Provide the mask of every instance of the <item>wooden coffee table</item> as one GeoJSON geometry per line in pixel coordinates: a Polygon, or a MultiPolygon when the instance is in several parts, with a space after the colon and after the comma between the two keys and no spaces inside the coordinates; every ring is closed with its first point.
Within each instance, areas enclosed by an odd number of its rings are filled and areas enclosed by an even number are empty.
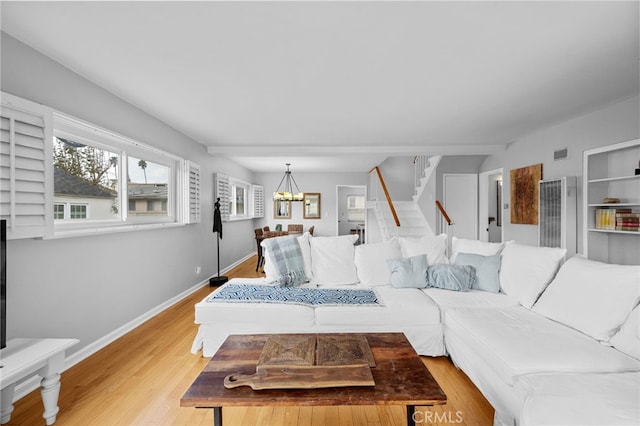
{"type": "Polygon", "coordinates": [[[231,335],[226,340],[181,399],[180,403],[182,407],[213,408],[215,426],[222,426],[222,407],[235,406],[297,406],[376,405],[398,405],[407,407],[407,423],[414,426],[415,407],[445,404],[447,400],[446,396],[432,376],[403,333],[355,333],[348,334],[332,333],[322,335],[341,336],[365,336],[375,359],[375,367],[371,369],[376,386],[360,387],[340,387],[320,389],[272,389],[255,391],[246,386],[230,389],[224,388],[224,378],[230,374],[254,374],[259,357],[270,334],[250,335],[231,335]]]}

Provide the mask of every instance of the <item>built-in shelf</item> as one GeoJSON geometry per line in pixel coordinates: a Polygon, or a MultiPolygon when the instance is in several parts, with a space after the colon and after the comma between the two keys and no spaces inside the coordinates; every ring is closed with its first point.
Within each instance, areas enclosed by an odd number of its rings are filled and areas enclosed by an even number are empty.
{"type": "Polygon", "coordinates": [[[640,258],[640,232],[595,228],[596,212],[601,209],[631,208],[635,212],[640,212],[640,175],[631,174],[639,167],[640,155],[640,140],[633,140],[584,151],[583,162],[583,254],[591,259],[612,263],[640,264],[640,258]],[[603,203],[602,200],[614,197],[620,199],[621,203],[603,203]]]}
{"type": "Polygon", "coordinates": [[[603,208],[607,207],[609,208],[626,207],[640,207],[640,202],[633,202],[629,203],[614,203],[616,204],[608,203],[596,203],[588,204],[588,207],[599,207],[603,208]]]}
{"type": "Polygon", "coordinates": [[[627,231],[611,230],[603,229],[589,228],[588,231],[591,232],[605,233],[614,234],[623,234],[636,235],[640,235],[640,232],[634,231],[627,231]]]}
{"type": "Polygon", "coordinates": [[[601,182],[613,182],[618,181],[631,180],[640,179],[640,175],[631,175],[629,176],[613,177],[597,179],[592,179],[587,181],[589,184],[601,182]]]}

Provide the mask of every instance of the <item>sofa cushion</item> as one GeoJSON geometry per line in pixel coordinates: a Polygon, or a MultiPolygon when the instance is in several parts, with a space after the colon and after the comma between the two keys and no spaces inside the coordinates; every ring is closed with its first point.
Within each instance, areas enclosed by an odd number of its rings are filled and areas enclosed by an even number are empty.
{"type": "Polygon", "coordinates": [[[619,350],[635,358],[640,359],[640,306],[637,306],[631,313],[618,332],[610,340],[611,345],[612,345],[619,350]]]}
{"type": "Polygon", "coordinates": [[[457,356],[471,357],[471,363],[476,359],[481,359],[504,384],[512,385],[517,377],[526,374],[542,372],[611,372],[640,371],[640,361],[601,343],[582,333],[551,320],[521,306],[491,309],[450,309],[444,312],[445,340],[455,363],[457,356]],[[461,351],[450,342],[461,341],[466,347],[461,351]]]}
{"type": "Polygon", "coordinates": [[[427,262],[427,258],[425,254],[406,258],[387,259],[386,262],[388,268],[391,274],[391,285],[396,288],[424,288],[427,284],[426,280],[427,262]]]}
{"type": "Polygon", "coordinates": [[[425,254],[427,255],[427,261],[429,266],[441,263],[448,263],[448,260],[446,256],[447,240],[447,234],[441,234],[436,236],[426,236],[419,238],[402,237],[398,238],[401,248],[402,256],[406,258],[418,255],[425,254]]]}
{"type": "Polygon", "coordinates": [[[440,315],[438,307],[420,289],[406,288],[398,289],[388,286],[374,288],[384,306],[328,306],[315,308],[316,324],[322,326],[338,326],[347,327],[370,326],[397,326],[399,331],[405,326],[432,325],[440,324],[440,315]]]}
{"type": "Polygon", "coordinates": [[[640,373],[636,372],[627,373],[591,374],[546,374],[528,375],[518,380],[515,389],[521,400],[521,414],[517,424],[522,426],[545,425],[640,425],[640,373]]]}
{"type": "Polygon", "coordinates": [[[501,260],[501,256],[497,254],[495,255],[485,256],[477,254],[460,252],[455,259],[455,265],[469,265],[474,267],[476,271],[476,280],[473,285],[472,288],[489,292],[498,293],[500,289],[500,279],[499,275],[501,260]]]}
{"type": "Polygon", "coordinates": [[[537,313],[574,328],[598,340],[608,341],[627,318],[640,299],[640,266],[628,265],[614,265],[590,260],[575,255],[564,264],[553,281],[548,287],[533,308],[537,313]]]}
{"type": "Polygon", "coordinates": [[[531,308],[539,296],[553,279],[566,253],[566,249],[522,245],[515,243],[509,243],[503,248],[500,272],[500,278],[501,290],[505,293],[514,297],[525,307],[531,308]]]}
{"type": "Polygon", "coordinates": [[[518,306],[519,304],[517,300],[503,293],[494,293],[471,289],[469,292],[454,292],[446,290],[434,288],[426,288],[421,290],[430,297],[438,306],[442,312],[449,309],[462,308],[497,308],[513,306],[518,306]]]}
{"type": "Polygon", "coordinates": [[[386,261],[390,259],[401,257],[401,252],[397,239],[392,239],[385,242],[361,244],[355,247],[354,260],[359,281],[361,285],[368,286],[372,286],[389,285],[391,281],[391,272],[388,267],[386,261]]]}
{"type": "Polygon", "coordinates": [[[357,273],[354,260],[355,250],[354,243],[358,240],[358,235],[343,235],[345,236],[321,237],[314,237],[310,240],[313,283],[319,285],[341,285],[354,284],[358,282],[357,273]]]}
{"type": "Polygon", "coordinates": [[[451,240],[452,252],[450,258],[450,262],[454,263],[457,257],[458,253],[471,253],[486,256],[500,254],[506,244],[502,243],[493,243],[475,240],[459,238],[454,236],[451,240]]]}

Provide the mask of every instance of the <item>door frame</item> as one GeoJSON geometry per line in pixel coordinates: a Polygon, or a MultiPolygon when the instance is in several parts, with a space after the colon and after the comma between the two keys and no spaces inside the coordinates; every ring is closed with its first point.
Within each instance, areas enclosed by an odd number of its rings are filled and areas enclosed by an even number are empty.
{"type": "MultiPolygon", "coordinates": [[[[489,241],[489,233],[485,224],[488,224],[489,192],[489,186],[490,176],[500,174],[504,177],[504,168],[499,168],[479,173],[478,178],[478,190],[479,194],[478,199],[478,217],[479,241],[489,241]]],[[[504,217],[502,217],[501,236],[501,240],[504,241],[504,217]]],[[[504,210],[501,205],[497,213],[502,216],[504,210]]],[[[504,196],[500,198],[504,201],[504,196]]]]}
{"type": "Polygon", "coordinates": [[[365,244],[367,234],[366,232],[368,228],[368,218],[366,206],[367,198],[367,185],[360,185],[336,184],[336,194],[335,199],[336,201],[335,206],[336,212],[335,227],[336,231],[335,235],[339,235],[340,229],[339,220],[340,222],[340,201],[339,197],[341,188],[351,188],[361,190],[362,194],[365,198],[365,216],[364,221],[365,235],[364,237],[365,241],[360,242],[365,244]]]}

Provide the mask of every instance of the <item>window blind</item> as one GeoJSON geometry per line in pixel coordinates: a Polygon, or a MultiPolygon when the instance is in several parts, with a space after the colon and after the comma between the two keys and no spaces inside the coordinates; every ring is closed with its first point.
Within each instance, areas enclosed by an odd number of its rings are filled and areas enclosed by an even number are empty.
{"type": "MultiPolygon", "coordinates": [[[[215,181],[216,194],[216,198],[220,198],[220,208],[221,218],[223,222],[229,221],[230,213],[229,209],[230,203],[230,193],[229,176],[221,173],[216,173],[215,181]]],[[[216,199],[214,199],[215,204],[216,199]]]]}
{"type": "Polygon", "coordinates": [[[200,183],[200,166],[187,160],[185,160],[184,170],[187,176],[185,180],[186,185],[185,192],[188,196],[187,204],[185,202],[185,223],[189,224],[200,223],[201,219],[200,190],[201,192],[200,183]]]}
{"type": "Polygon", "coordinates": [[[0,116],[0,217],[7,220],[7,238],[11,239],[44,237],[52,234],[53,219],[52,196],[53,170],[51,161],[47,161],[52,157],[52,131],[51,110],[38,104],[4,93],[2,93],[2,102],[0,116]]]}
{"type": "Polygon", "coordinates": [[[253,201],[253,217],[260,218],[264,217],[264,190],[263,186],[259,185],[252,185],[253,201]]]}

